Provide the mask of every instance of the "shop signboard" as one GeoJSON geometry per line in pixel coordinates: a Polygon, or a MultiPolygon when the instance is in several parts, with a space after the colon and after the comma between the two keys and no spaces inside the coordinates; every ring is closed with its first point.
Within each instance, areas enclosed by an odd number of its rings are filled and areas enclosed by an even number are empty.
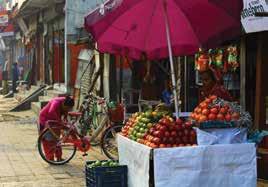
{"type": "Polygon", "coordinates": [[[268,17],[259,17],[255,16],[255,13],[258,12],[268,12],[268,1],[266,0],[243,0],[244,3],[242,12],[241,13],[241,21],[244,29],[246,33],[251,33],[256,32],[267,31],[268,29],[268,17]]]}
{"type": "Polygon", "coordinates": [[[7,14],[2,14],[4,15],[0,15],[0,26],[7,26],[8,24],[8,19],[9,21],[8,16],[7,14]]]}

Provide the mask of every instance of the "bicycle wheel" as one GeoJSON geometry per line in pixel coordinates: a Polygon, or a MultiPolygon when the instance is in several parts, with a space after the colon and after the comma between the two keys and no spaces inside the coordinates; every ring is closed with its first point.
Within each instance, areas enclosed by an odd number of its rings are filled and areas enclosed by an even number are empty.
{"type": "Polygon", "coordinates": [[[117,160],[118,158],[118,150],[117,141],[116,136],[117,138],[117,133],[121,132],[123,125],[115,125],[117,126],[112,126],[106,129],[102,136],[101,141],[101,147],[105,155],[110,159],[117,160]]]}
{"type": "Polygon", "coordinates": [[[69,142],[67,143],[63,141],[64,140],[62,139],[67,137],[65,136],[60,135],[59,139],[58,139],[53,135],[49,129],[45,129],[41,134],[38,139],[38,149],[39,153],[43,160],[50,164],[55,165],[62,165],[68,163],[74,156],[76,152],[76,148],[74,144],[69,142]]]}

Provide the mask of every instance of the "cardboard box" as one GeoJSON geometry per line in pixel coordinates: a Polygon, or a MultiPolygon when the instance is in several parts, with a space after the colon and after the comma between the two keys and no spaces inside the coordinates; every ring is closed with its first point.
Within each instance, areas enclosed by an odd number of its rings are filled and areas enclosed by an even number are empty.
{"type": "Polygon", "coordinates": [[[118,136],[119,158],[119,163],[128,166],[128,187],[147,187],[151,186],[160,187],[174,187],[178,186],[183,187],[209,187],[214,186],[221,187],[233,187],[237,186],[250,187],[255,187],[257,183],[256,154],[255,144],[228,144],[188,147],[153,149],[133,141],[120,135],[118,136]]]}

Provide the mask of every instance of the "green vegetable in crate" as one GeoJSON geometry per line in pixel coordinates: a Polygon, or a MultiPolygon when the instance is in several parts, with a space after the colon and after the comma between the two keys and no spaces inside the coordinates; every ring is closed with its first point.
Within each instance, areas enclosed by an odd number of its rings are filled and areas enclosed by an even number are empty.
{"type": "Polygon", "coordinates": [[[119,165],[117,161],[109,160],[107,161],[98,161],[94,162],[87,166],[90,168],[101,167],[114,167],[119,165]]]}

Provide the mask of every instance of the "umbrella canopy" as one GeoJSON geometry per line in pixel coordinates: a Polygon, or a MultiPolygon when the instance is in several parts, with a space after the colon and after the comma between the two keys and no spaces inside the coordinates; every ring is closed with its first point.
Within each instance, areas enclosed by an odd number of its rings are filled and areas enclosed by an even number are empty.
{"type": "Polygon", "coordinates": [[[240,12],[242,8],[242,0],[229,0],[225,1],[215,0],[186,0],[188,1],[179,0],[109,0],[99,8],[90,13],[85,19],[85,27],[93,36],[97,42],[98,48],[101,52],[105,52],[124,55],[128,54],[128,56],[135,59],[139,59],[142,52],[146,52],[148,59],[159,59],[169,57],[167,43],[165,13],[163,4],[166,4],[167,15],[169,28],[172,52],[174,56],[194,54],[200,46],[206,48],[216,46],[226,40],[231,39],[239,35],[241,31],[240,16],[240,12]]]}

